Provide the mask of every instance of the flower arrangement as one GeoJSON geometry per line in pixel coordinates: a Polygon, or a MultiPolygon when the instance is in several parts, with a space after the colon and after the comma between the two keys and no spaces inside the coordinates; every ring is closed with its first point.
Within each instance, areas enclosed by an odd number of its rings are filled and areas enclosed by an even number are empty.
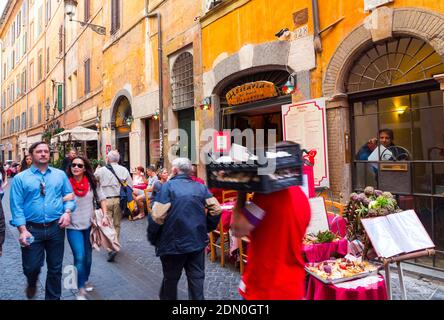
{"type": "Polygon", "coordinates": [[[369,186],[364,189],[364,192],[359,194],[355,193],[352,193],[344,211],[344,215],[347,221],[347,237],[349,241],[360,240],[364,245],[364,249],[363,256],[365,257],[371,248],[371,244],[365,232],[365,230],[361,222],[361,219],[386,215],[402,211],[399,207],[396,200],[390,192],[384,192],[380,190],[375,190],[373,187],[369,186]]]}

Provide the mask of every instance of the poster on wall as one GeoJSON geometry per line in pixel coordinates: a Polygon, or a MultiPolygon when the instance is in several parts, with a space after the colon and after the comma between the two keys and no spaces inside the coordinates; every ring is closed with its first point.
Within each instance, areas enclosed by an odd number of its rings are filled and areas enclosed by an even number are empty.
{"type": "Polygon", "coordinates": [[[302,149],[310,150],[314,149],[317,153],[313,170],[314,172],[314,184],[315,188],[329,188],[328,160],[327,143],[327,136],[325,98],[320,98],[282,106],[283,139],[293,141],[300,144],[302,149]]]}

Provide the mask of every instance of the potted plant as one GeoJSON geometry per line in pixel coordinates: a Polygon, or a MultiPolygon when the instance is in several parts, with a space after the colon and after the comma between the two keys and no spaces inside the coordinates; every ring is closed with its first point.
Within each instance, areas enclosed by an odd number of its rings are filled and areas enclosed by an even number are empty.
{"type": "Polygon", "coordinates": [[[386,215],[402,211],[399,207],[396,200],[390,192],[384,192],[380,190],[375,190],[373,187],[369,186],[365,188],[363,193],[352,193],[349,200],[346,205],[344,213],[347,223],[347,237],[350,242],[357,240],[362,243],[364,248],[363,253],[363,257],[368,257],[369,252],[372,247],[369,239],[362,224],[361,219],[386,215]]]}

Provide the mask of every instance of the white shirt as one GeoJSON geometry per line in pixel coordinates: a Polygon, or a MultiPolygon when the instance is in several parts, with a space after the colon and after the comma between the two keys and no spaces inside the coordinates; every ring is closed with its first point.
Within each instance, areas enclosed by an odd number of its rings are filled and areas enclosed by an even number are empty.
{"type": "MultiPolygon", "coordinates": [[[[120,195],[120,189],[121,185],[119,181],[117,180],[115,176],[109,169],[104,166],[97,169],[95,173],[95,176],[99,183],[105,196],[108,197],[114,197],[120,195]]],[[[116,174],[123,183],[125,180],[127,184],[131,187],[133,186],[133,182],[130,174],[126,168],[116,163],[112,163],[111,165],[114,170],[116,174]]]]}

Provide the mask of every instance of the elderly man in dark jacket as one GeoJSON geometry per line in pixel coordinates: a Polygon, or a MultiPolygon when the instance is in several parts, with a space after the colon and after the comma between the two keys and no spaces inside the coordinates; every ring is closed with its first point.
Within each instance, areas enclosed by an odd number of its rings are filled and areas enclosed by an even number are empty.
{"type": "Polygon", "coordinates": [[[3,208],[1,202],[0,203],[0,258],[2,255],[2,248],[5,238],[5,233],[6,229],[5,224],[5,220],[3,208]]]}
{"type": "Polygon", "coordinates": [[[164,276],[159,295],[160,300],[177,300],[177,285],[183,269],[185,269],[188,282],[188,295],[191,300],[204,300],[203,288],[205,273],[205,248],[208,243],[208,232],[215,229],[219,221],[221,210],[219,203],[208,190],[206,186],[192,180],[190,176],[192,168],[191,161],[186,158],[176,158],[172,164],[173,177],[163,185],[156,197],[151,216],[149,216],[148,239],[156,248],[156,255],[160,257],[162,264],[164,276]]]}

